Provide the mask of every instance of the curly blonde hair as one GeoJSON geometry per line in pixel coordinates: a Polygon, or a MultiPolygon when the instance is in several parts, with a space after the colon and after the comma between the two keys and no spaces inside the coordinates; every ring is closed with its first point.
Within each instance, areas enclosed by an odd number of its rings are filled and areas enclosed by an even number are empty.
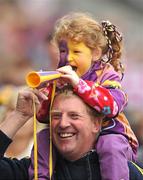
{"type": "Polygon", "coordinates": [[[53,39],[57,44],[64,38],[70,39],[77,42],[84,42],[88,48],[89,47],[92,50],[98,47],[102,49],[102,55],[101,60],[105,62],[106,63],[108,62],[113,65],[114,69],[119,73],[123,73],[124,69],[122,63],[121,65],[122,46],[122,38],[120,34],[116,29],[116,26],[115,26],[108,21],[105,21],[100,24],[88,13],[76,12],[72,12],[67,15],[64,16],[56,22],[54,31],[53,35],[53,39]]]}

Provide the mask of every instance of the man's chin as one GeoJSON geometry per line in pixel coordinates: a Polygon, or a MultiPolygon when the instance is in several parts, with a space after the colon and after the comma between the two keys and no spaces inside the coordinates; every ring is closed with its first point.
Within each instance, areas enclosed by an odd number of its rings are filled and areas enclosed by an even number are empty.
{"type": "Polygon", "coordinates": [[[69,147],[65,146],[67,147],[63,147],[61,148],[60,146],[60,149],[58,149],[61,155],[67,159],[69,159],[70,160],[73,153],[73,148],[69,147]]]}

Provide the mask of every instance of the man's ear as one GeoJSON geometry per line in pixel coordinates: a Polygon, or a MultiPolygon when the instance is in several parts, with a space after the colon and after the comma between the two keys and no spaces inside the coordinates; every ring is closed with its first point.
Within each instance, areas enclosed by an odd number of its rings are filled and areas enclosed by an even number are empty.
{"type": "Polygon", "coordinates": [[[95,133],[99,133],[100,129],[101,131],[101,126],[103,118],[104,117],[99,117],[95,120],[94,118],[93,122],[94,120],[94,125],[93,132],[95,133]]]}
{"type": "Polygon", "coordinates": [[[99,46],[97,49],[96,47],[93,51],[93,61],[96,61],[100,59],[102,54],[102,50],[99,46]]]}

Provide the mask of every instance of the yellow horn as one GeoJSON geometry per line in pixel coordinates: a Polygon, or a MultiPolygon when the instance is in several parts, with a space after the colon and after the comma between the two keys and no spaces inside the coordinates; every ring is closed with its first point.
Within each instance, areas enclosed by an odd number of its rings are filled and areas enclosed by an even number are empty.
{"type": "Polygon", "coordinates": [[[42,71],[36,72],[38,71],[31,71],[33,72],[29,72],[26,77],[26,82],[29,87],[35,88],[41,85],[41,83],[52,80],[56,79],[61,77],[61,74],[57,71],[42,71]]]}

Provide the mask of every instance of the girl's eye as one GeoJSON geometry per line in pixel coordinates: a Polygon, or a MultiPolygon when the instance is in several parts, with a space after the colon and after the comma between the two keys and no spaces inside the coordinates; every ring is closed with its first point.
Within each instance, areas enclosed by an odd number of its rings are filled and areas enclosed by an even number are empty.
{"type": "Polygon", "coordinates": [[[77,50],[75,50],[74,53],[78,53],[77,54],[81,52],[77,50]]]}
{"type": "Polygon", "coordinates": [[[62,49],[61,48],[60,53],[66,53],[66,50],[62,49]]]}

